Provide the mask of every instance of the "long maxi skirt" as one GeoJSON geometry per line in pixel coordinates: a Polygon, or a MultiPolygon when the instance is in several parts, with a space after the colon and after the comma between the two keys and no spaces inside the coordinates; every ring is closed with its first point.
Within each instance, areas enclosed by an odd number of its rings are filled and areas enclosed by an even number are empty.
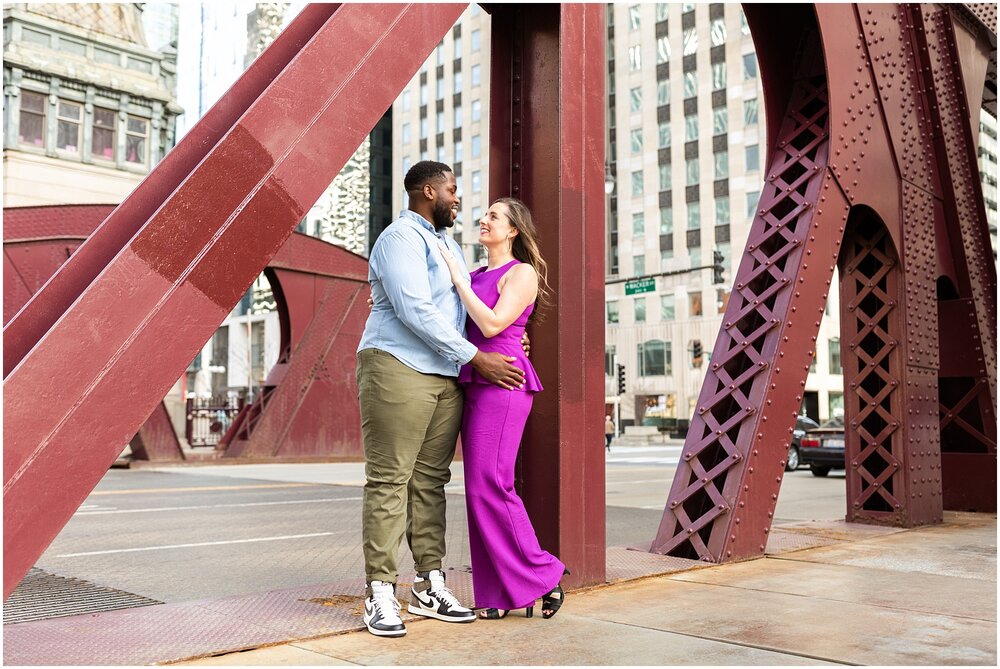
{"type": "Polygon", "coordinates": [[[475,602],[477,608],[517,609],[532,605],[534,601],[554,588],[560,581],[565,566],[560,560],[541,548],[525,508],[514,487],[514,467],[527,417],[532,405],[533,393],[506,390],[493,385],[465,383],[465,400],[462,429],[462,444],[475,602]]]}

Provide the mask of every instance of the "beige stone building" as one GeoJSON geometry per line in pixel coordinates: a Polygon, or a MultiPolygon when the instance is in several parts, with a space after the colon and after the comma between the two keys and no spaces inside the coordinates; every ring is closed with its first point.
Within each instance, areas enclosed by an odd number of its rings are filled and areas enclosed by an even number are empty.
{"type": "Polygon", "coordinates": [[[143,30],[141,9],[137,3],[71,4],[12,3],[3,6],[4,97],[3,193],[4,207],[75,203],[118,203],[138,184],[174,143],[174,122],[181,110],[174,101],[175,57],[169,48],[162,52],[148,47],[143,30]]]}

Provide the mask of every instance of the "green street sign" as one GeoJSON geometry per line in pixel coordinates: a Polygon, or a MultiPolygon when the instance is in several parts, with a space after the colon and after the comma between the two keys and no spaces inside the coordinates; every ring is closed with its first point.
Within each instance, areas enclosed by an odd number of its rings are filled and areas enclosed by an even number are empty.
{"type": "Polygon", "coordinates": [[[656,291],[655,290],[655,277],[647,277],[645,278],[630,280],[625,283],[625,296],[656,291]]]}

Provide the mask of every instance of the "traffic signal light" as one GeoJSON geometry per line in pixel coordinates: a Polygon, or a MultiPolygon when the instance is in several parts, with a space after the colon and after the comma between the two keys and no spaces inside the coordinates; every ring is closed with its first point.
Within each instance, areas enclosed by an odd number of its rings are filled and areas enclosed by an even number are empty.
{"type": "Polygon", "coordinates": [[[626,380],[625,375],[625,366],[622,364],[617,364],[617,384],[618,394],[621,395],[625,393],[625,384],[626,380]]]}
{"type": "Polygon", "coordinates": [[[716,250],[713,253],[713,284],[721,284],[725,283],[723,276],[723,264],[724,256],[720,251],[716,250]]]}
{"type": "Polygon", "coordinates": [[[703,348],[700,340],[694,340],[692,344],[692,363],[694,367],[700,367],[703,359],[703,348]]]}

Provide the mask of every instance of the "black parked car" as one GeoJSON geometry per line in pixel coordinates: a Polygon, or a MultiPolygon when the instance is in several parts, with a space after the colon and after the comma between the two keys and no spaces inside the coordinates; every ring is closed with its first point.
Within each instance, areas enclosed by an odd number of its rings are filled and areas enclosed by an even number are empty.
{"type": "Polygon", "coordinates": [[[814,476],[825,477],[833,469],[845,469],[845,440],[844,421],[842,417],[837,417],[824,422],[818,427],[810,430],[801,438],[799,456],[800,464],[809,466],[814,476]]]}
{"type": "Polygon", "coordinates": [[[800,452],[801,446],[800,442],[803,436],[810,430],[819,427],[817,423],[807,416],[801,415],[797,417],[795,428],[793,431],[793,437],[786,461],[785,471],[795,471],[801,464],[800,452]]]}

